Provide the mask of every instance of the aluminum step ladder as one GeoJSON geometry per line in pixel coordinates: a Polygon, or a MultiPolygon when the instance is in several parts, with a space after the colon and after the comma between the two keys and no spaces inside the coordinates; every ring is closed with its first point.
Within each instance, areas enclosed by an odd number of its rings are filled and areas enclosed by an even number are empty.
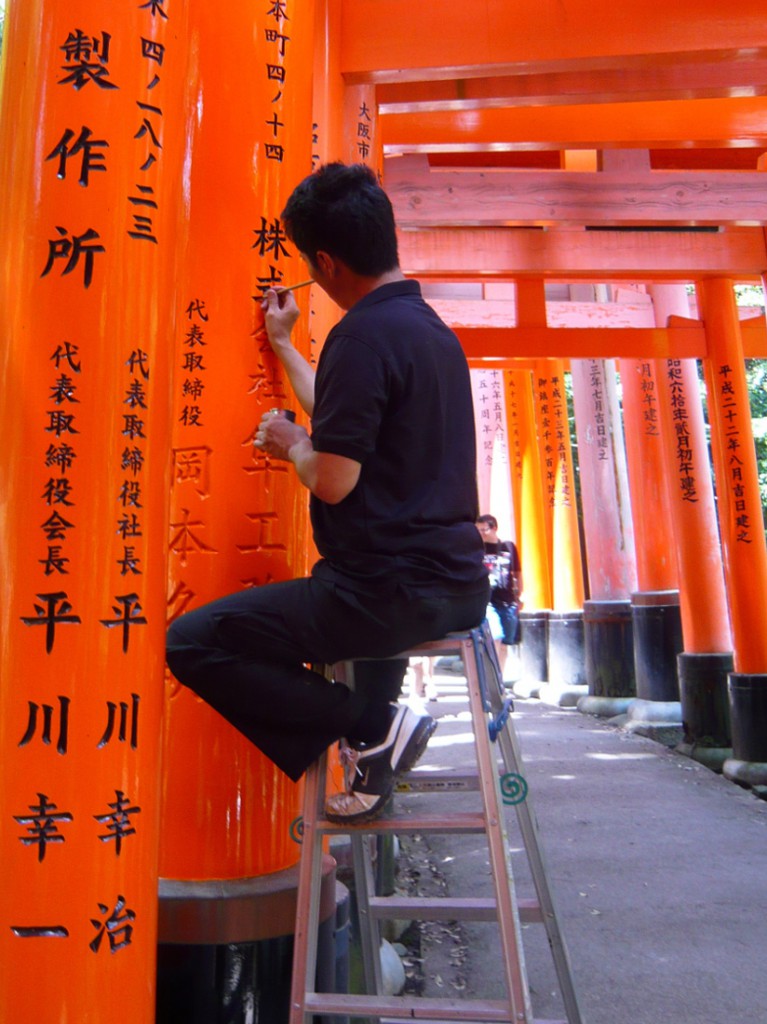
{"type": "Polygon", "coordinates": [[[455,791],[479,790],[482,808],[476,813],[387,815],[362,825],[339,825],[324,819],[326,756],[321,757],[306,773],[289,1024],[308,1024],[314,1015],[338,1015],[394,1024],[416,1021],[499,1022],[503,1024],[583,1024],[567,952],[554,907],[512,718],[512,701],[506,694],[492,638],[486,622],[480,627],[412,648],[396,657],[460,655],[466,677],[477,769],[468,774],[442,773],[430,779],[428,773],[413,771],[401,777],[393,802],[394,810],[406,804],[408,792],[441,791],[447,801],[455,791]],[[384,995],[381,974],[379,921],[386,918],[413,920],[458,920],[497,921],[500,938],[506,999],[446,998],[384,995]],[[376,896],[369,838],[370,834],[485,833],[493,885],[493,898],[376,896]],[[324,835],[350,835],[366,994],[318,993],[315,987],[321,865],[324,835]],[[533,1017],[521,938],[521,923],[538,922],[545,927],[567,1020],[545,1021],[533,1017]],[[518,902],[515,892],[506,825],[507,807],[513,805],[537,898],[518,902]]]}

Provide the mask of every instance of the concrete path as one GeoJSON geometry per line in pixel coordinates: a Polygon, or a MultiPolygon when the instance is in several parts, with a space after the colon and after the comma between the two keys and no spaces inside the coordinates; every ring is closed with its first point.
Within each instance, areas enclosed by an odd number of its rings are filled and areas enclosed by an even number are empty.
{"type": "MultiPolygon", "coordinates": [[[[570,956],[584,1024],[767,1024],[767,803],[690,760],[646,738],[625,733],[599,719],[532,700],[516,699],[514,719],[558,914],[570,956]]],[[[421,950],[425,994],[502,997],[496,925],[425,924],[421,950]]],[[[401,875],[422,891],[445,891],[454,895],[482,895],[490,881],[482,836],[402,837],[401,875]]],[[[425,706],[441,722],[420,765],[428,768],[474,766],[468,710],[461,677],[437,676],[438,698],[425,706]]],[[[564,1017],[542,924],[523,927],[523,943],[535,1017],[541,1020],[564,1017]]],[[[534,895],[512,810],[511,840],[517,896],[534,895]]],[[[475,794],[417,795],[408,800],[439,801],[439,811],[465,809],[475,794]]]]}

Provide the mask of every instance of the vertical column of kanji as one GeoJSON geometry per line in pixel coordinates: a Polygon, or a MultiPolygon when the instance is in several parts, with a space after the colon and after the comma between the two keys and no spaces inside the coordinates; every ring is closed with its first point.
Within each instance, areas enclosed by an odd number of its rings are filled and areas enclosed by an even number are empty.
{"type": "Polygon", "coordinates": [[[177,201],[170,189],[181,170],[183,133],[178,130],[183,64],[177,38],[185,31],[174,0],[15,2],[8,6],[0,120],[0,371],[2,378],[0,481],[0,557],[3,567],[3,598],[0,604],[0,860],[5,881],[0,888],[0,1019],[147,1024],[154,1020],[160,731],[163,704],[170,353],[175,305],[174,253],[181,241],[177,201]]]}
{"type": "Polygon", "coordinates": [[[571,703],[585,682],[583,608],[584,594],[583,566],[574,473],[564,364],[562,360],[540,359],[535,362],[533,381],[539,429],[540,454],[549,531],[552,600],[547,629],[547,657],[550,685],[547,698],[571,703]]]}
{"type": "Polygon", "coordinates": [[[767,589],[767,553],[740,326],[732,282],[728,279],[712,279],[698,284],[708,344],[708,357],[704,363],[712,430],[714,467],[717,482],[718,510],[734,648],[734,672],[728,677],[734,758],[723,765],[726,776],[751,785],[767,785],[767,635],[764,612],[767,589]]]}
{"type": "Polygon", "coordinates": [[[347,163],[363,163],[371,167],[381,178],[383,166],[383,151],[381,134],[378,130],[378,115],[374,84],[347,85],[344,92],[344,105],[345,145],[342,158],[347,163]]]}
{"type": "MultiPolygon", "coordinates": [[[[312,170],[325,163],[343,158],[345,142],[344,121],[345,87],[339,65],[341,25],[341,5],[333,0],[317,0],[315,19],[313,95],[312,170]]],[[[311,338],[310,361],[315,367],[328,332],[341,317],[342,311],[320,288],[312,287],[311,292],[311,338]]]]}
{"type": "MultiPolygon", "coordinates": [[[[711,468],[696,361],[671,359],[656,362],[666,479],[680,587],[680,608],[684,649],[677,659],[683,727],[681,750],[718,771],[732,752],[726,677],[733,667],[732,647],[711,468]]],[[[672,314],[689,318],[689,302],[684,285],[654,284],[651,289],[656,324],[664,327],[672,314]]]]}
{"type": "MultiPolygon", "coordinates": [[[[194,80],[190,78],[189,253],[179,286],[170,550],[169,618],[232,591],[306,574],[308,521],[306,492],[287,465],[253,449],[254,432],[261,415],[271,407],[292,405],[286,378],[265,339],[260,301],[267,287],[298,283],[307,272],[286,237],[279,215],[291,190],[311,170],[312,3],[295,0],[263,0],[226,7],[197,0],[190,4],[190,28],[196,62],[194,80]]],[[[273,764],[211,709],[174,682],[170,690],[161,874],[168,879],[238,878],[263,875],[294,863],[299,851],[288,830],[297,812],[297,789],[273,764]]],[[[296,328],[297,343],[308,353],[307,289],[295,294],[305,312],[296,328]]]]}
{"type": "Polygon", "coordinates": [[[551,607],[551,591],[548,541],[545,532],[545,518],[542,514],[543,497],[540,466],[533,400],[531,374],[529,370],[504,371],[505,396],[512,496],[516,536],[523,572],[525,606],[529,609],[546,609],[551,607]]]}
{"type": "MultiPolygon", "coordinates": [[[[637,696],[646,701],[673,703],[679,700],[677,657],[683,647],[679,603],[677,566],[664,463],[659,404],[659,392],[653,361],[621,359],[620,364],[628,468],[637,565],[638,591],[632,595],[632,608],[637,696]]],[[[630,711],[634,721],[639,714],[656,715],[658,711],[638,705],[630,711]]],[[[668,709],[668,715],[678,716],[679,709],[668,709]]]]}
{"type": "Polygon", "coordinates": [[[498,521],[501,534],[508,535],[513,528],[513,510],[511,502],[511,486],[506,426],[503,372],[499,370],[488,370],[472,369],[470,373],[476,430],[477,472],[480,514],[493,514],[498,521]]]}
{"type": "MultiPolygon", "coordinates": [[[[542,392],[534,372],[532,386],[536,449],[539,464],[540,498],[538,513],[541,519],[538,529],[538,537],[545,545],[545,551],[539,554],[539,567],[547,569],[547,580],[540,583],[542,604],[535,605],[528,600],[520,614],[522,644],[521,649],[521,664],[523,681],[539,684],[548,680],[548,622],[552,599],[551,580],[551,553],[552,505],[547,499],[549,486],[546,448],[551,441],[547,391],[542,392]]],[[[515,285],[516,319],[518,328],[538,328],[547,326],[547,318],[544,279],[520,279],[515,285]]]]}
{"type": "MultiPolygon", "coordinates": [[[[571,612],[582,608],[584,596],[583,568],[569,421],[564,363],[560,360],[537,360],[534,375],[544,405],[548,436],[543,446],[545,493],[551,516],[550,558],[552,567],[552,608],[559,612],[571,612]]],[[[542,418],[544,414],[543,407],[540,411],[542,418]]]]}
{"type": "Polygon", "coordinates": [[[635,680],[630,595],[636,588],[636,575],[633,528],[628,490],[625,452],[616,383],[615,365],[613,360],[581,359],[571,362],[590,597],[584,604],[584,622],[586,665],[589,696],[582,699],[578,706],[595,713],[613,713],[635,696],[635,680]]]}

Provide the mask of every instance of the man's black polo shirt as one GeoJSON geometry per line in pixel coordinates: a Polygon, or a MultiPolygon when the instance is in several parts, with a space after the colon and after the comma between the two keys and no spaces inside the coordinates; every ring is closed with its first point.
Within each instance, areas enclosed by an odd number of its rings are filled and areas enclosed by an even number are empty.
{"type": "Polygon", "coordinates": [[[368,593],[386,594],[401,585],[425,593],[480,592],[487,584],[482,542],[475,525],[477,515],[475,433],[468,366],[456,336],[423,300],[418,282],[402,281],[383,285],[360,300],[330,332],[320,357],[316,377],[312,437],[314,450],[348,457],[362,464],[359,483],[343,501],[333,506],[311,496],[311,514],[315,541],[322,558],[312,573],[368,593]]]}

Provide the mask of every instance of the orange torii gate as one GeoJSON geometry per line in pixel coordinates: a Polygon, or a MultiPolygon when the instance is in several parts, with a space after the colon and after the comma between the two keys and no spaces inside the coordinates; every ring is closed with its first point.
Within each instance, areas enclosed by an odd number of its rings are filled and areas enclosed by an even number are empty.
{"type": "MultiPolygon", "coordinates": [[[[31,996],[56,1014],[93,1021],[152,1022],[158,864],[174,882],[281,869],[298,855],[283,839],[295,798],[290,786],[269,792],[270,771],[245,754],[229,776],[243,800],[205,785],[186,793],[178,749],[195,769],[229,741],[170,690],[169,772],[161,764],[166,563],[171,545],[171,612],[222,587],[295,570],[305,556],[295,496],[268,480],[257,494],[269,507],[220,500],[227,488],[272,472],[249,454],[247,425],[234,416],[204,439],[195,435],[206,405],[190,400],[203,384],[222,395],[223,362],[211,359],[211,380],[178,377],[177,356],[190,324],[200,345],[218,335],[252,385],[253,415],[280,390],[265,352],[244,358],[233,335],[254,325],[251,285],[256,277],[278,279],[266,251],[247,252],[230,218],[222,245],[237,269],[207,264],[201,250],[220,231],[213,197],[220,188],[268,230],[293,175],[314,156],[365,157],[342,139],[341,122],[362,145],[372,133],[399,216],[403,267],[415,276],[448,280],[627,281],[698,286],[704,319],[613,330],[495,322],[457,328],[472,363],[516,372],[520,359],[652,359],[657,367],[700,358],[706,365],[712,407],[734,669],[730,676],[733,754],[723,770],[746,785],[764,785],[767,736],[762,615],[767,573],[742,360],[767,354],[764,321],[739,324],[732,300],[733,281],[760,281],[767,267],[763,226],[767,217],[761,167],[748,157],[764,145],[767,34],[761,3],[745,0],[734,13],[693,0],[675,0],[673,50],[663,12],[636,11],[628,29],[621,6],[601,0],[488,6],[434,0],[419,11],[418,32],[400,31],[413,17],[407,0],[267,0],[257,11],[232,8],[224,35],[216,5],[155,0],[119,9],[104,0],[66,5],[12,0],[8,6],[0,129],[3,428],[1,550],[6,576],[0,671],[3,863],[34,885],[7,887],[3,897],[1,1017],[21,1018],[31,996]],[[649,146],[647,167],[596,173],[566,170],[561,150],[649,146]],[[181,562],[214,555],[197,526],[223,537],[231,514],[240,531],[221,573],[197,573],[192,587],[181,562]],[[424,155],[459,151],[468,157],[518,159],[518,169],[431,174],[424,155]],[[247,815],[274,795],[280,832],[255,851],[247,815]],[[185,849],[186,822],[172,817],[179,792],[213,833],[197,850],[185,849]],[[204,469],[230,430],[243,452],[209,490],[204,469]],[[619,227],[694,227],[668,235],[619,227]],[[242,300],[223,310],[230,287],[242,300]]],[[[713,558],[710,522],[689,530],[678,512],[685,542],[678,560],[686,654],[717,659],[716,698],[727,675],[729,626],[723,599],[703,619],[696,604],[725,589],[700,583],[702,555],[713,558]]],[[[319,339],[335,312],[313,297],[319,339]]],[[[688,714],[692,747],[705,727],[688,714]]]]}

